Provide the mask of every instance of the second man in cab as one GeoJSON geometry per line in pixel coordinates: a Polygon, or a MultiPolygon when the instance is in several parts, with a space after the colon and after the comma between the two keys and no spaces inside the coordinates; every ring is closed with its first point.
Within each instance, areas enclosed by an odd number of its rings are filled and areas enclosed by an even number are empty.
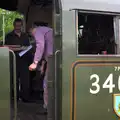
{"type": "MultiPolygon", "coordinates": [[[[28,102],[29,100],[30,95],[29,84],[30,86],[29,81],[29,74],[28,65],[29,67],[28,62],[29,64],[28,59],[28,58],[29,57],[25,56],[20,57],[18,53],[21,51],[15,51],[16,59],[16,71],[17,81],[16,79],[17,85],[17,99],[18,101],[20,97],[21,98],[23,102],[28,102]],[[22,94],[19,94],[19,88],[20,88],[20,93],[22,94]],[[20,87],[19,87],[19,83],[20,83],[20,87]]],[[[28,34],[23,33],[22,30],[23,23],[22,19],[17,18],[14,20],[13,27],[14,25],[14,30],[6,35],[5,40],[5,45],[16,45],[25,46],[29,46],[30,42],[29,44],[29,39],[27,35],[28,34]]],[[[10,81],[13,81],[12,74],[11,72],[11,78],[12,80],[10,81]]]]}

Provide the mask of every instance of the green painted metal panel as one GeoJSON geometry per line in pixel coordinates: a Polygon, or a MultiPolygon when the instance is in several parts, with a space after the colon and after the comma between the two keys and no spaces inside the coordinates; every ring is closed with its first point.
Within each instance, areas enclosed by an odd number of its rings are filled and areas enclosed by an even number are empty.
{"type": "Polygon", "coordinates": [[[75,25],[76,24],[75,19],[75,12],[73,11],[63,11],[62,14],[62,90],[61,88],[62,94],[62,120],[70,120],[70,68],[72,63],[76,58],[76,34],[75,36],[76,32],[75,25]]]}
{"type": "Polygon", "coordinates": [[[9,69],[10,71],[9,66],[9,50],[6,48],[0,48],[0,120],[10,120],[10,73],[9,69]]]}
{"type": "Polygon", "coordinates": [[[120,74],[119,71],[120,62],[110,61],[112,62],[104,61],[97,62],[95,61],[91,62],[89,61],[85,63],[84,64],[84,60],[82,64],[82,62],[78,62],[73,65],[72,72],[71,87],[72,91],[71,96],[72,103],[71,105],[73,109],[71,114],[73,114],[72,119],[73,120],[89,120],[87,119],[93,120],[97,119],[98,120],[109,120],[118,119],[116,113],[114,112],[113,105],[114,107],[113,94],[116,93],[116,94],[120,93],[120,89],[119,88],[120,84],[118,82],[120,74]],[[99,80],[99,82],[94,85],[93,83],[95,83],[96,79],[96,75],[99,80]],[[109,82],[105,85],[105,81],[106,81],[109,80],[109,82]],[[111,83],[111,87],[108,85],[110,85],[110,81],[111,83]],[[112,87],[112,84],[113,85],[115,86],[112,87]],[[105,86],[106,88],[102,88],[105,86]],[[92,79],[90,78],[95,77],[92,79]]]}
{"type": "MultiPolygon", "coordinates": [[[[119,55],[109,56],[98,56],[100,55],[92,56],[78,56],[77,53],[77,20],[75,16],[76,15],[75,11],[64,11],[63,9],[62,16],[62,66],[62,120],[109,120],[118,119],[118,118],[114,111],[113,106],[113,94],[116,93],[120,93],[118,89],[118,83],[117,85],[119,74],[119,70],[118,72],[114,70],[114,66],[119,66],[120,64],[120,57],[119,55]],[[94,83],[94,80],[90,80],[90,75],[94,74],[92,73],[95,73],[99,75],[100,79],[100,91],[99,93],[94,95],[89,92],[90,87],[91,88],[93,89],[92,84],[93,81],[94,83]],[[76,68],[76,85],[73,81],[72,75],[73,65],[76,61],[86,61],[88,62],[93,61],[94,68],[93,66],[83,66],[83,65],[76,68]],[[113,73],[114,78],[113,81],[115,85],[115,88],[113,89],[113,93],[109,93],[108,88],[102,88],[102,86],[106,80],[110,73],[113,73]],[[95,67],[96,63],[95,61],[100,61],[99,65],[100,64],[103,64],[103,66],[96,66],[95,67]],[[73,84],[77,88],[73,90],[73,84]],[[75,95],[75,91],[76,89],[76,97],[75,95]],[[110,66],[106,65],[109,63],[110,66]],[[110,62],[108,61],[112,61],[113,62],[108,63],[110,62]]],[[[81,63],[84,64],[86,63],[81,63]]]]}
{"type": "MultiPolygon", "coordinates": [[[[63,79],[64,85],[67,88],[63,88],[64,93],[62,94],[64,99],[63,98],[62,104],[62,108],[64,108],[62,112],[63,117],[61,118],[64,120],[66,115],[69,119],[70,120],[89,120],[87,119],[94,120],[108,120],[119,119],[114,110],[114,104],[115,106],[114,98],[114,94],[118,94],[120,97],[120,82],[119,84],[120,78],[120,57],[114,57],[108,58],[110,59],[104,57],[104,60],[101,59],[96,57],[97,60],[92,59],[89,55],[88,58],[81,56],[82,57],[78,58],[68,66],[68,69],[66,68],[69,71],[66,71],[67,75],[69,74],[70,75],[65,77],[68,79],[63,79]],[[97,83],[98,88],[100,88],[97,93],[96,91],[97,87],[95,86],[96,78],[92,79],[92,75],[93,77],[98,76],[99,80],[98,85],[97,83]],[[66,83],[65,80],[69,80],[66,83]],[[109,86],[111,81],[111,87],[109,86]],[[68,108],[69,106],[69,109],[65,109],[68,108]],[[106,84],[104,83],[107,82],[106,84]],[[112,87],[113,84],[113,89],[112,87]]],[[[118,105],[116,110],[120,110],[118,105]]],[[[120,104],[120,99],[118,101],[120,104]]]]}

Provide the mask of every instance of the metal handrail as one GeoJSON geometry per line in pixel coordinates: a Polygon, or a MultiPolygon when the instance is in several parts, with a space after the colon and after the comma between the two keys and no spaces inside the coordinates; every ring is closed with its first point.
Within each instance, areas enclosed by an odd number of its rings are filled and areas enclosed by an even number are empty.
{"type": "Polygon", "coordinates": [[[8,50],[12,53],[13,57],[13,77],[14,91],[14,120],[17,120],[17,100],[16,97],[17,99],[16,86],[16,57],[14,51],[10,50],[8,50]]]}

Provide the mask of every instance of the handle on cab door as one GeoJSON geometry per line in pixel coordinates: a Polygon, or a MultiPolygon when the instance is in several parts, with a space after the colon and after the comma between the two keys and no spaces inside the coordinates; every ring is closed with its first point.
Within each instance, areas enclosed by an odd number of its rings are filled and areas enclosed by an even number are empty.
{"type": "Polygon", "coordinates": [[[62,51],[58,50],[55,52],[55,120],[57,120],[57,114],[58,116],[57,109],[57,103],[58,105],[57,100],[58,102],[57,95],[58,91],[57,86],[57,76],[58,72],[57,71],[57,64],[58,58],[57,60],[59,53],[62,51]]]}

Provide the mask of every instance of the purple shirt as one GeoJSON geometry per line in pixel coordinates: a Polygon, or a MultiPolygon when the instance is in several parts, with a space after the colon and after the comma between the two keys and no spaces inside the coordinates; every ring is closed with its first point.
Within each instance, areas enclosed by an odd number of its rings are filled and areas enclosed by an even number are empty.
{"type": "Polygon", "coordinates": [[[36,42],[36,50],[34,58],[34,61],[40,61],[44,55],[45,59],[46,58],[50,55],[54,54],[53,53],[53,30],[51,28],[47,27],[40,27],[36,28],[36,31],[34,35],[36,42]]]}

